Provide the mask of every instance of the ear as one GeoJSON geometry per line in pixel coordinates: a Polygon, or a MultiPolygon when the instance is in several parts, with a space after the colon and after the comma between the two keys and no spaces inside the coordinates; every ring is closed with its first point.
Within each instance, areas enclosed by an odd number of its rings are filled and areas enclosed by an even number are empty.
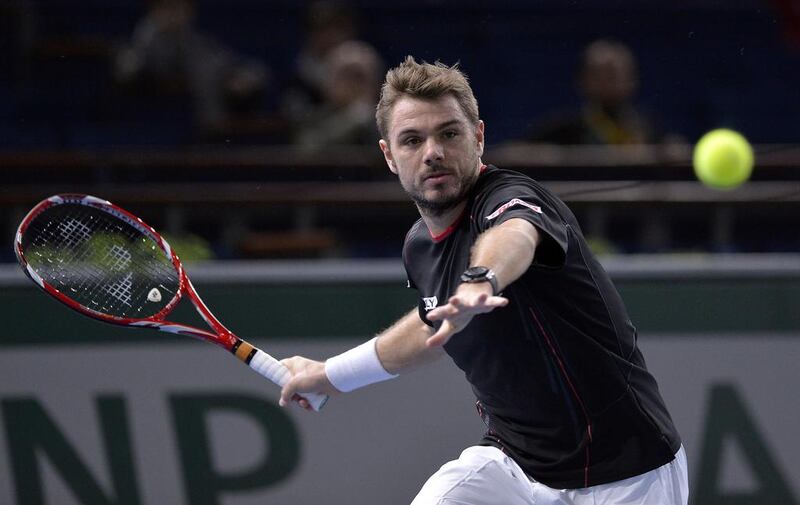
{"type": "Polygon", "coordinates": [[[475,132],[478,150],[479,156],[483,155],[484,147],[484,136],[485,126],[483,121],[479,120],[476,128],[476,132],[475,132]]]}
{"type": "Polygon", "coordinates": [[[397,174],[397,170],[395,161],[394,161],[392,153],[388,143],[383,138],[379,142],[379,146],[384,156],[386,161],[389,168],[392,173],[397,174]]]}

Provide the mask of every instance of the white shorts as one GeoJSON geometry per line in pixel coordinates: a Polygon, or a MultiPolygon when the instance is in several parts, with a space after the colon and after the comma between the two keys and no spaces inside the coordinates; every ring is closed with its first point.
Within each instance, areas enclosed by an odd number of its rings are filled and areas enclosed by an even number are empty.
{"type": "Polygon", "coordinates": [[[578,489],[554,489],[537,482],[526,475],[515,461],[495,447],[473,446],[463,451],[459,459],[445,464],[428,480],[414,500],[411,505],[625,505],[688,505],[688,483],[686,457],[683,447],[679,449],[674,460],[667,464],[641,475],[615,482],[578,489]]]}

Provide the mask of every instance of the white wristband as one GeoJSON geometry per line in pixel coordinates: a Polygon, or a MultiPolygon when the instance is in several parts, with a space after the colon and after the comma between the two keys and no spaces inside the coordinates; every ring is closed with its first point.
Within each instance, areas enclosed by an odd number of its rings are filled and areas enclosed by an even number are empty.
{"type": "Polygon", "coordinates": [[[381,363],[377,354],[376,346],[377,336],[369,341],[362,344],[341,354],[328,359],[325,364],[325,372],[332,385],[341,392],[349,392],[370,384],[383,381],[397,377],[386,370],[381,363]]]}

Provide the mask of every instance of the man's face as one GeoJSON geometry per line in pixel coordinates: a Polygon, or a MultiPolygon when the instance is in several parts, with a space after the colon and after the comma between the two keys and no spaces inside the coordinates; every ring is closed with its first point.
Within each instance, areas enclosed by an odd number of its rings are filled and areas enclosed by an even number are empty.
{"type": "Polygon", "coordinates": [[[446,95],[434,100],[424,100],[403,96],[394,105],[389,119],[388,139],[381,139],[380,145],[391,171],[398,175],[401,185],[422,211],[430,215],[438,216],[455,207],[464,200],[478,177],[483,146],[484,125],[482,121],[477,124],[471,124],[453,95],[446,95]]]}

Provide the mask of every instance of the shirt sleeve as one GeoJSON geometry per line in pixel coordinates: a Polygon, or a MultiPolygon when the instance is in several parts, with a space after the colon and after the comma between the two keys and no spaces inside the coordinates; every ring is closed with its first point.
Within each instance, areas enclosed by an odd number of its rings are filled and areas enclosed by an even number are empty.
{"type": "Polygon", "coordinates": [[[564,265],[568,244],[567,226],[543,191],[533,185],[517,180],[512,183],[498,184],[488,188],[476,203],[474,219],[475,225],[481,233],[510,219],[521,218],[533,224],[541,234],[542,239],[536,251],[534,265],[558,268],[564,265]]]}

